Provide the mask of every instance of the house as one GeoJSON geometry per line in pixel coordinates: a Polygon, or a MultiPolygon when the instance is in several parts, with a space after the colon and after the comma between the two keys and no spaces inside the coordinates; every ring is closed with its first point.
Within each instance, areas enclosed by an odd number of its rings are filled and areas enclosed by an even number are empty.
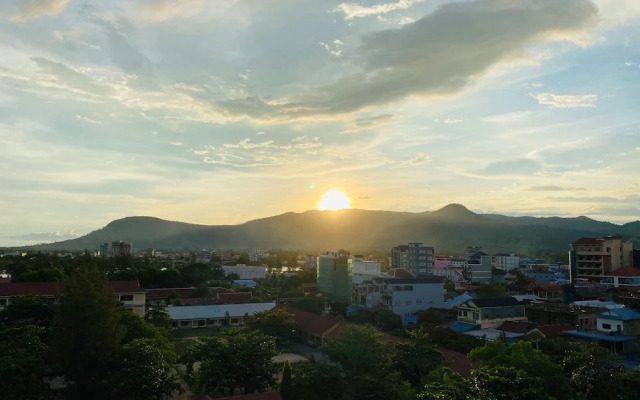
{"type": "Polygon", "coordinates": [[[548,282],[531,282],[526,288],[527,294],[535,295],[540,299],[545,301],[554,302],[562,302],[562,286],[554,283],[548,282]]]}
{"type": "Polygon", "coordinates": [[[566,323],[560,323],[558,324],[541,325],[531,330],[529,333],[537,333],[546,338],[552,338],[561,337],[565,331],[568,331],[574,329],[573,325],[566,323]]]}
{"type": "Polygon", "coordinates": [[[528,321],[542,325],[565,323],[570,324],[575,329],[586,331],[596,329],[596,315],[600,310],[595,307],[571,305],[559,303],[542,303],[540,304],[526,304],[525,311],[528,321]]]}
{"type": "Polygon", "coordinates": [[[596,330],[586,331],[573,330],[564,332],[564,334],[597,342],[603,345],[607,345],[613,354],[626,353],[638,350],[638,344],[636,339],[640,332],[640,313],[627,307],[622,308],[608,309],[596,315],[597,326],[596,330]]]}
{"type": "Polygon", "coordinates": [[[340,321],[328,316],[322,316],[288,306],[283,306],[284,310],[292,314],[297,325],[297,329],[303,342],[314,346],[318,345],[322,345],[325,340],[330,339],[335,339],[339,338],[341,333],[349,324],[340,321]]]}
{"type": "MultiPolygon", "coordinates": [[[[64,282],[12,282],[0,284],[0,310],[10,304],[13,297],[28,295],[34,295],[44,297],[53,300],[64,292],[64,282]]],[[[146,290],[140,286],[138,280],[131,280],[127,281],[109,281],[109,284],[114,293],[115,299],[123,304],[123,306],[141,316],[145,315],[146,290]]]]}
{"type": "Polygon", "coordinates": [[[442,278],[433,276],[407,279],[376,278],[354,286],[352,297],[352,305],[371,310],[376,309],[388,310],[402,317],[407,322],[405,317],[412,315],[419,311],[431,308],[444,308],[444,297],[445,293],[442,278]]]}
{"type": "Polygon", "coordinates": [[[524,307],[519,301],[512,297],[501,297],[499,298],[472,299],[460,304],[458,308],[458,322],[474,325],[478,325],[482,328],[495,328],[505,321],[527,321],[525,314],[524,307]]]}
{"type": "Polygon", "coordinates": [[[173,326],[180,329],[191,328],[216,327],[235,326],[243,325],[245,319],[252,316],[256,313],[273,309],[276,303],[250,303],[248,304],[203,305],[185,306],[169,306],[167,310],[172,321],[173,326]]]}

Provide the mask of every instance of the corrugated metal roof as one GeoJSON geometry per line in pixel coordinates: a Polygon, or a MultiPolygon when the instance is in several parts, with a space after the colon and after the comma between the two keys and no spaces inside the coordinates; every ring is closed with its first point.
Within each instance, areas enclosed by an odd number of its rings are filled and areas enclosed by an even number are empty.
{"type": "Polygon", "coordinates": [[[205,305],[199,306],[176,306],[168,307],[167,310],[172,320],[187,320],[206,319],[225,318],[227,311],[230,317],[243,317],[246,313],[250,316],[256,313],[273,309],[276,303],[250,303],[248,304],[205,305]]]}
{"type": "Polygon", "coordinates": [[[622,308],[612,309],[596,315],[596,317],[601,318],[619,320],[624,320],[622,321],[631,320],[636,320],[640,319],[640,313],[639,313],[632,309],[627,307],[622,308]]]}

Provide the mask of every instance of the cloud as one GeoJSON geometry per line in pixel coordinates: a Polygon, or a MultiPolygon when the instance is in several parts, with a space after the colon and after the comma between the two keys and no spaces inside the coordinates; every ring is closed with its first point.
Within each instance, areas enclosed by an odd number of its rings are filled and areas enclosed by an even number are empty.
{"type": "Polygon", "coordinates": [[[13,22],[25,22],[29,20],[45,16],[51,16],[56,15],[63,10],[70,1],[71,0],[24,0],[21,5],[19,14],[14,15],[9,19],[13,22]]]}
{"type": "Polygon", "coordinates": [[[81,236],[72,231],[67,233],[55,232],[37,232],[20,235],[8,235],[3,237],[25,243],[48,243],[67,240],[79,238],[77,237],[81,236]]]}
{"type": "Polygon", "coordinates": [[[553,185],[540,185],[538,186],[533,186],[529,188],[529,190],[534,191],[582,191],[586,190],[585,188],[575,187],[568,187],[553,185]]]}
{"type": "Polygon", "coordinates": [[[238,148],[243,149],[266,148],[270,148],[277,147],[274,145],[274,141],[270,140],[271,141],[265,141],[257,143],[253,142],[250,138],[247,138],[236,144],[222,144],[226,148],[238,148]]]}
{"type": "Polygon", "coordinates": [[[525,158],[517,159],[494,162],[477,171],[477,173],[481,175],[496,176],[519,175],[530,175],[539,171],[541,167],[537,161],[525,158]]]}
{"type": "Polygon", "coordinates": [[[399,163],[398,163],[396,167],[399,168],[419,165],[430,162],[431,160],[430,156],[427,154],[420,152],[412,159],[403,161],[399,163]]]}
{"type": "Polygon", "coordinates": [[[147,0],[141,4],[141,13],[144,19],[154,22],[161,22],[175,18],[183,18],[193,16],[199,13],[206,0],[147,0]]]}
{"type": "Polygon", "coordinates": [[[80,115],[75,115],[75,118],[92,124],[101,124],[101,122],[96,120],[91,119],[87,117],[80,115]]]}
{"type": "Polygon", "coordinates": [[[501,114],[491,115],[483,118],[482,120],[485,122],[496,123],[509,123],[517,121],[532,116],[534,113],[530,111],[517,111],[501,114]]]}
{"type": "Polygon", "coordinates": [[[589,107],[595,107],[599,96],[595,94],[577,95],[561,95],[550,93],[539,93],[530,95],[537,100],[540,105],[547,105],[553,108],[566,108],[589,107]]]}
{"type": "Polygon", "coordinates": [[[361,68],[358,72],[342,76],[329,85],[309,89],[305,95],[267,100],[253,96],[216,103],[228,113],[254,119],[277,121],[329,117],[395,102],[411,96],[436,97],[458,93],[474,82],[493,66],[522,56],[522,52],[529,46],[540,42],[558,40],[561,32],[563,41],[570,39],[570,34],[597,23],[597,10],[588,0],[566,0],[562,1],[532,0],[524,2],[497,0],[482,1],[449,3],[441,6],[434,12],[401,28],[378,31],[362,37],[360,46],[352,50],[351,61],[361,68]]]}
{"type": "Polygon", "coordinates": [[[392,123],[395,116],[392,114],[381,114],[379,115],[370,116],[364,117],[359,117],[355,119],[355,121],[348,123],[346,128],[342,133],[356,133],[362,131],[373,129],[392,123]]]}
{"type": "Polygon", "coordinates": [[[179,147],[184,146],[184,143],[182,142],[177,141],[174,141],[170,142],[171,145],[179,147]]]}
{"type": "Polygon", "coordinates": [[[414,4],[423,2],[425,0],[400,0],[395,3],[387,3],[371,6],[365,6],[354,3],[342,3],[330,12],[344,14],[344,20],[352,20],[356,18],[360,18],[372,16],[377,16],[395,11],[405,10],[413,6],[414,4]]]}
{"type": "Polygon", "coordinates": [[[464,121],[461,119],[446,119],[442,121],[446,124],[456,124],[461,123],[464,121]]]}

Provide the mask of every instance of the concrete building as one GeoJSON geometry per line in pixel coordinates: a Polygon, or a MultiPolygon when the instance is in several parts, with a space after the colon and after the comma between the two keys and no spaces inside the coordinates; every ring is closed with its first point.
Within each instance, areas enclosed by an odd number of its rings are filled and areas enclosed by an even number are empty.
{"type": "Polygon", "coordinates": [[[195,261],[196,263],[205,264],[209,264],[211,261],[213,254],[211,251],[203,250],[195,252],[195,261]]]}
{"type": "Polygon", "coordinates": [[[459,305],[458,310],[458,317],[457,321],[462,323],[480,326],[480,328],[496,328],[506,321],[527,321],[524,306],[519,301],[512,297],[503,297],[499,298],[473,299],[467,301],[459,305]]]}
{"type": "Polygon", "coordinates": [[[496,268],[501,269],[505,271],[510,271],[519,268],[520,260],[519,256],[512,253],[508,254],[495,254],[492,261],[495,263],[496,268]]]}
{"type": "Polygon", "coordinates": [[[442,277],[419,277],[406,279],[390,278],[377,278],[355,285],[353,292],[352,305],[368,309],[374,309],[378,308],[391,311],[395,314],[403,317],[415,314],[418,311],[433,308],[444,308],[444,297],[445,293],[442,277]]]}
{"type": "Polygon", "coordinates": [[[267,274],[266,267],[256,266],[248,266],[241,264],[233,266],[222,266],[225,276],[228,276],[232,274],[237,274],[241,280],[250,279],[258,279],[265,278],[267,274]]]}
{"type": "Polygon", "coordinates": [[[623,241],[621,236],[610,236],[603,238],[582,238],[571,244],[569,255],[570,273],[570,278],[572,283],[583,282],[600,282],[604,276],[608,276],[613,272],[621,268],[632,265],[633,250],[632,243],[623,241]]]}
{"type": "Polygon", "coordinates": [[[359,255],[355,255],[351,257],[353,277],[353,283],[355,284],[381,276],[381,261],[366,261],[363,256],[359,255]]]}
{"type": "Polygon", "coordinates": [[[466,263],[465,276],[468,281],[475,283],[492,283],[492,257],[485,253],[479,252],[472,255],[466,263]]]}
{"type": "Polygon", "coordinates": [[[250,303],[248,304],[199,305],[191,306],[176,306],[168,307],[167,310],[175,328],[194,328],[215,327],[238,326],[243,325],[246,318],[250,318],[256,313],[271,310],[275,307],[275,303],[250,303]]]}
{"type": "Polygon", "coordinates": [[[109,242],[99,243],[99,256],[103,258],[107,257],[109,254],[109,242]]]}
{"type": "Polygon", "coordinates": [[[125,243],[122,241],[114,241],[111,245],[111,255],[114,257],[118,257],[129,256],[133,254],[133,243],[125,243]]]}
{"type": "Polygon", "coordinates": [[[434,270],[439,270],[444,269],[450,266],[451,264],[452,259],[450,256],[436,255],[434,257],[434,270]]]}
{"type": "Polygon", "coordinates": [[[630,287],[635,288],[640,287],[640,269],[633,267],[623,267],[609,274],[602,277],[601,283],[615,288],[619,288],[630,287]]]}
{"type": "Polygon", "coordinates": [[[391,249],[391,268],[405,268],[410,272],[417,276],[428,276],[433,274],[433,259],[434,251],[433,247],[423,246],[423,243],[413,242],[406,245],[396,246],[391,249]]]}
{"type": "Polygon", "coordinates": [[[327,252],[317,257],[317,277],[318,291],[333,301],[350,304],[351,299],[351,295],[353,283],[353,264],[347,251],[341,250],[337,252],[327,252]]]}

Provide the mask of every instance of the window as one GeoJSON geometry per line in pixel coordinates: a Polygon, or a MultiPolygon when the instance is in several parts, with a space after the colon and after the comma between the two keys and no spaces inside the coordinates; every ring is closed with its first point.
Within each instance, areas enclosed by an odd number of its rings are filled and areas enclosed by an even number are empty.
{"type": "Polygon", "coordinates": [[[185,327],[189,326],[190,322],[191,321],[180,321],[180,325],[181,327],[185,327]]]}
{"type": "Polygon", "coordinates": [[[412,304],[411,300],[406,300],[406,301],[405,305],[408,306],[410,306],[412,304]]]}
{"type": "Polygon", "coordinates": [[[133,301],[133,295],[121,295],[120,297],[120,301],[133,301]]]}
{"type": "Polygon", "coordinates": [[[9,299],[3,298],[5,299],[0,299],[0,306],[6,306],[7,304],[7,300],[9,299]]]}
{"type": "Polygon", "coordinates": [[[205,326],[206,321],[204,320],[198,320],[198,326],[203,327],[201,326],[205,326]]]}
{"type": "Polygon", "coordinates": [[[611,324],[605,323],[603,323],[602,326],[603,329],[609,329],[610,331],[611,327],[611,324]]]}

